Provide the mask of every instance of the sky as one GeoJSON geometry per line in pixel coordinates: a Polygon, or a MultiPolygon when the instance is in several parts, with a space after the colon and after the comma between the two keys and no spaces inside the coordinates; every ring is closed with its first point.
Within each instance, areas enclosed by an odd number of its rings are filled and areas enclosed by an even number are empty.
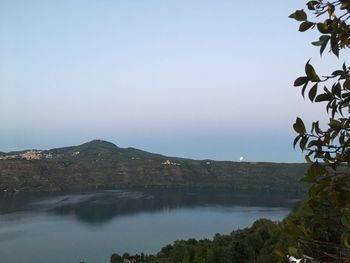
{"type": "Polygon", "coordinates": [[[343,64],[327,54],[321,59],[317,48],[313,47],[309,42],[316,40],[316,33],[297,33],[298,24],[287,16],[297,9],[305,8],[305,0],[268,1],[180,0],[175,1],[153,0],[96,1],[84,0],[68,1],[0,0],[0,151],[9,151],[22,149],[47,149],[80,144],[97,138],[110,141],[121,147],[133,147],[166,155],[200,159],[228,160],[237,161],[242,155],[247,161],[304,162],[303,154],[297,150],[293,150],[292,143],[295,136],[292,125],[297,116],[302,117],[306,123],[326,117],[324,106],[312,104],[301,97],[299,89],[293,87],[294,79],[303,74],[304,66],[309,57],[315,66],[324,71],[343,64]]]}

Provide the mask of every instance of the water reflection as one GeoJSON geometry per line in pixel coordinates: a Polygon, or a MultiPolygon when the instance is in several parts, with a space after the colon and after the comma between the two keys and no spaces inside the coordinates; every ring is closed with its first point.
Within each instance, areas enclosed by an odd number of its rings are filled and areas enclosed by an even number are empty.
{"type": "Polygon", "coordinates": [[[50,258],[50,263],[103,262],[109,262],[108,257],[113,253],[156,253],[164,246],[178,239],[197,238],[195,239],[211,238],[217,233],[229,233],[234,229],[247,227],[259,218],[268,218],[272,220],[280,220],[288,214],[296,196],[266,195],[255,196],[251,194],[242,195],[220,192],[176,191],[172,190],[162,191],[135,191],[117,190],[111,191],[53,195],[27,195],[3,196],[0,200],[0,248],[1,262],[11,263],[24,262],[30,263],[45,262],[50,258]]]}
{"type": "Polygon", "coordinates": [[[228,207],[236,206],[255,207],[291,207],[300,197],[293,196],[266,194],[262,195],[244,194],[237,194],[217,191],[215,192],[193,191],[167,190],[129,191],[125,190],[115,190],[113,191],[104,191],[88,193],[70,194],[54,196],[30,195],[26,195],[4,196],[0,197],[0,214],[7,214],[19,211],[25,211],[33,213],[42,212],[59,216],[74,216],[78,221],[89,224],[104,224],[118,217],[135,214],[142,212],[153,212],[165,210],[172,210],[178,208],[211,207],[215,206],[228,207]]]}
{"type": "Polygon", "coordinates": [[[14,240],[25,234],[24,231],[16,230],[15,231],[11,230],[9,231],[7,231],[0,234],[0,243],[3,242],[14,240]]]}

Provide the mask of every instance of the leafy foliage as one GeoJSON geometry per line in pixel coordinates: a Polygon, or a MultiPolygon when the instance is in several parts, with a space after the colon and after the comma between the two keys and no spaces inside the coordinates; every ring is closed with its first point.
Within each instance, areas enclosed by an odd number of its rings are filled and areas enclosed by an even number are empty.
{"type": "MultiPolygon", "coordinates": [[[[348,167],[350,163],[350,68],[344,62],[340,68],[333,71],[329,74],[322,76],[316,72],[315,68],[311,65],[309,60],[305,66],[305,75],[298,77],[294,83],[294,87],[300,87],[303,98],[307,93],[309,101],[317,103],[324,103],[329,119],[327,127],[321,129],[319,121],[312,122],[310,131],[307,131],[305,125],[299,117],[293,125],[294,130],[298,134],[294,141],[294,147],[298,145],[301,149],[307,153],[305,157],[307,162],[311,164],[303,180],[311,184],[308,197],[299,213],[291,216],[286,220],[285,230],[297,240],[299,245],[288,250],[290,254],[307,254],[322,261],[332,262],[340,259],[349,246],[350,220],[350,176],[348,167]]],[[[289,16],[300,23],[299,31],[303,32],[312,29],[317,30],[320,35],[318,40],[312,43],[315,46],[319,47],[321,56],[326,50],[339,58],[341,51],[350,47],[350,27],[348,23],[350,16],[350,0],[344,0],[328,2],[320,0],[307,2],[307,13],[303,10],[298,10],[289,16]],[[310,14],[316,21],[309,21],[310,14]]]]}

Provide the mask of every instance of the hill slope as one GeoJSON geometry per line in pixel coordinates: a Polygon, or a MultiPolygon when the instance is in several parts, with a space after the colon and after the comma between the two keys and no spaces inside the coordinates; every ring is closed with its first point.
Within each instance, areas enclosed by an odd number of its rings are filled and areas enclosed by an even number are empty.
{"type": "Polygon", "coordinates": [[[307,164],[263,163],[236,162],[203,160],[195,160],[163,156],[132,148],[120,148],[110,142],[95,140],[78,146],[53,149],[44,151],[30,150],[0,154],[0,191],[8,190],[35,191],[51,191],[82,190],[102,188],[137,187],[175,187],[228,188],[239,191],[288,192],[305,192],[305,185],[300,184],[299,180],[307,169],[307,164]]]}

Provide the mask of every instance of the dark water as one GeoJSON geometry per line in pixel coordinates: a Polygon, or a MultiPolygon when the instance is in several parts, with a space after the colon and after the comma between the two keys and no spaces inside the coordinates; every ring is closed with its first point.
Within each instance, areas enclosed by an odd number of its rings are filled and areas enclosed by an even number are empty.
{"type": "Polygon", "coordinates": [[[267,218],[275,220],[280,220],[289,212],[295,201],[293,197],[270,195],[259,196],[234,194],[218,192],[196,192],[168,190],[164,191],[135,191],[118,190],[100,192],[46,196],[17,195],[13,197],[5,196],[0,197],[0,262],[5,263],[25,262],[30,263],[48,262],[53,263],[76,263],[84,260],[89,263],[108,263],[110,254],[116,252],[121,254],[125,252],[136,253],[157,253],[161,247],[177,239],[200,238],[212,238],[215,233],[229,233],[235,229],[250,226],[257,218],[267,218]]]}

